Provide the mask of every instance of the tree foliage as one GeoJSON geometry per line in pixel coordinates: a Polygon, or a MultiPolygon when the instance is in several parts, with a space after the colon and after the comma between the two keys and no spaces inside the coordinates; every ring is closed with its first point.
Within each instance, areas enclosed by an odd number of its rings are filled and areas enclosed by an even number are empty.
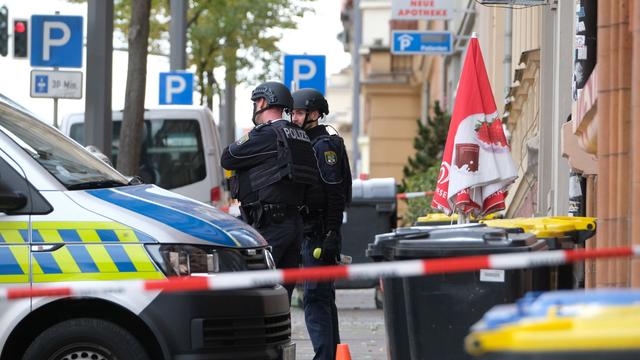
{"type": "Polygon", "coordinates": [[[422,124],[421,120],[417,120],[418,126],[418,134],[414,140],[413,146],[416,151],[414,158],[408,158],[408,162],[403,169],[404,178],[408,178],[417,173],[423,172],[435,165],[439,165],[441,161],[449,128],[450,119],[450,115],[443,112],[438,101],[434,102],[434,117],[427,116],[427,124],[422,124]]]}
{"type": "MultiPolygon", "coordinates": [[[[297,19],[311,9],[306,5],[310,0],[189,0],[189,7],[187,18],[188,62],[196,67],[197,89],[202,95],[201,103],[210,102],[213,95],[220,95],[222,89],[219,82],[214,75],[214,69],[225,68],[225,76],[231,76],[233,84],[245,81],[254,82],[275,76],[280,70],[282,55],[276,43],[281,39],[281,30],[295,28],[297,19]]],[[[150,20],[150,51],[160,51],[163,43],[169,39],[170,0],[152,0],[150,20]]],[[[116,0],[114,6],[115,29],[127,35],[131,10],[131,1],[116,0]]]]}
{"type": "MultiPolygon", "coordinates": [[[[440,166],[448,133],[450,120],[450,115],[442,111],[437,100],[434,104],[434,117],[427,116],[427,124],[422,124],[419,119],[417,120],[418,126],[418,133],[414,139],[414,148],[417,152],[414,156],[408,159],[403,171],[404,176],[400,191],[405,192],[416,192],[431,191],[435,190],[440,166]]],[[[431,205],[432,197],[427,197],[423,198],[416,198],[408,200],[408,210],[404,217],[406,225],[414,223],[418,217],[433,212],[431,205]]]]}

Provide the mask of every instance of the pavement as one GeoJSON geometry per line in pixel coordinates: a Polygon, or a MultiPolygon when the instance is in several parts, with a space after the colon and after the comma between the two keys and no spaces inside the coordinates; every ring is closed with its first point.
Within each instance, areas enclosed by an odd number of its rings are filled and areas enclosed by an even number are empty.
{"type": "MultiPolygon", "coordinates": [[[[387,360],[383,310],[376,309],[374,299],[375,289],[348,289],[336,291],[336,304],[338,308],[341,342],[349,345],[352,360],[368,359],[375,360],[387,360]]],[[[295,306],[291,309],[293,340],[296,344],[296,360],[313,360],[314,352],[306,328],[304,320],[304,313],[302,309],[295,306]]]]}

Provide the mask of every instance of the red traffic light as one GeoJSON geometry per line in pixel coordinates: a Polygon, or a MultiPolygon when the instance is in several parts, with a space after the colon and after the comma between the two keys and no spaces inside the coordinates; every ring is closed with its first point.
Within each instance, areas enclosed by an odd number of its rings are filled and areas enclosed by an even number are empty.
{"type": "Polygon", "coordinates": [[[26,30],[26,22],[24,21],[16,21],[14,24],[14,32],[17,33],[24,33],[26,30]]]}

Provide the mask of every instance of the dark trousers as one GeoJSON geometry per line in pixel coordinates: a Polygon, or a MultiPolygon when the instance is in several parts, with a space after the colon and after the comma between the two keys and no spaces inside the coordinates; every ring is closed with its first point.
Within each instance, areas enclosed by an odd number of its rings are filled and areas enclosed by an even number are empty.
{"type": "MultiPolygon", "coordinates": [[[[275,223],[271,222],[256,229],[272,247],[272,254],[277,268],[298,268],[300,263],[300,246],[302,239],[302,218],[296,213],[292,213],[285,218],[283,222],[279,223],[275,223]]],[[[284,285],[288,293],[290,303],[292,294],[295,284],[284,285]]]]}
{"type": "MultiPolygon", "coordinates": [[[[314,360],[335,360],[336,345],[340,343],[339,332],[338,315],[337,308],[335,304],[335,289],[334,282],[310,282],[304,282],[304,301],[303,299],[306,326],[315,352],[314,360]]],[[[323,265],[322,261],[313,258],[313,249],[321,246],[321,239],[317,236],[305,234],[302,249],[302,262],[304,267],[323,265]]]]}

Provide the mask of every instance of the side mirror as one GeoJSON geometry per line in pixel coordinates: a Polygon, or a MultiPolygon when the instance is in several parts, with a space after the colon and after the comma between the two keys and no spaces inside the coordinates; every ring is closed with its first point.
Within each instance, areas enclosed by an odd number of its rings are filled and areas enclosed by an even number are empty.
{"type": "Polygon", "coordinates": [[[19,192],[3,190],[0,190],[0,212],[8,212],[17,210],[23,208],[27,203],[27,197],[23,194],[19,192]]]}

